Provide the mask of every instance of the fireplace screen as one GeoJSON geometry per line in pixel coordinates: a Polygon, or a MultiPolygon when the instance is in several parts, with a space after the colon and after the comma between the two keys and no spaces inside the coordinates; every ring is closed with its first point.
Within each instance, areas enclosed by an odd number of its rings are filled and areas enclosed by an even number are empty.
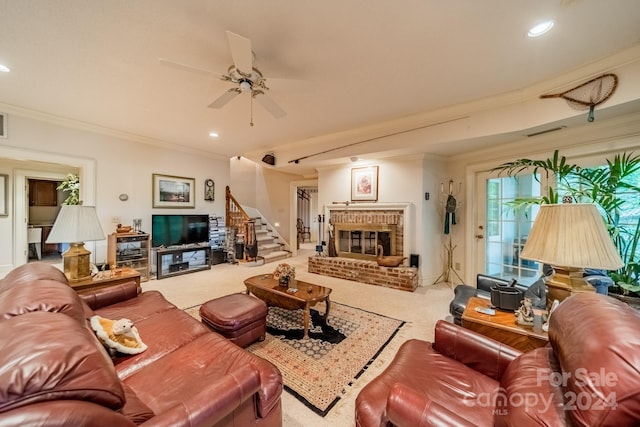
{"type": "Polygon", "coordinates": [[[395,225],[381,224],[336,224],[336,245],[338,256],[361,259],[368,259],[372,260],[376,258],[378,245],[383,246],[384,255],[396,255],[395,240],[395,225]]]}

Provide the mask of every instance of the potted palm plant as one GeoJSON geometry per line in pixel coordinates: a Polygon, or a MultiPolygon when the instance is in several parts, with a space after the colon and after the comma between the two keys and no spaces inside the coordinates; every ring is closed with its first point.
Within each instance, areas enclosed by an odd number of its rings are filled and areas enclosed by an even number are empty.
{"type": "Polygon", "coordinates": [[[508,204],[515,209],[525,209],[534,204],[557,203],[564,197],[569,197],[576,202],[596,204],[602,214],[610,235],[625,265],[621,269],[609,273],[615,284],[611,290],[613,294],[620,294],[626,296],[640,296],[640,264],[638,260],[638,244],[640,240],[640,192],[640,156],[630,153],[616,154],[612,160],[606,159],[606,166],[594,168],[583,168],[574,164],[569,164],[564,156],[560,156],[556,149],[552,158],[542,160],[520,159],[502,164],[491,170],[515,177],[520,173],[532,171],[537,180],[542,172],[549,178],[555,177],[556,186],[549,186],[546,194],[538,198],[517,199],[508,204]],[[622,211],[627,213],[637,211],[637,220],[631,224],[623,222],[622,211]]]}

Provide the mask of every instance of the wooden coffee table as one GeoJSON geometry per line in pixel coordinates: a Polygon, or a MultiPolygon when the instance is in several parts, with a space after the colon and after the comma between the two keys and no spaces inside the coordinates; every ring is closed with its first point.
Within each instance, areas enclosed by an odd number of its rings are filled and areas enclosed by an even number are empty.
{"type": "Polygon", "coordinates": [[[320,302],[326,302],[326,310],[324,316],[324,321],[327,322],[330,309],[330,303],[329,296],[333,289],[297,280],[287,288],[278,285],[278,281],[270,274],[250,277],[244,281],[247,290],[247,294],[253,294],[257,297],[265,302],[269,305],[289,310],[293,310],[302,309],[304,314],[303,320],[304,332],[304,339],[308,339],[308,332],[310,316],[310,308],[320,302]],[[292,287],[298,290],[295,293],[292,289],[292,287]]]}
{"type": "Polygon", "coordinates": [[[490,301],[477,297],[472,297],[469,300],[462,316],[462,326],[469,329],[525,352],[547,345],[548,341],[548,334],[541,329],[537,330],[532,326],[525,326],[517,324],[513,312],[495,309],[496,315],[491,315],[479,313],[474,309],[477,307],[490,308],[490,301]]]}

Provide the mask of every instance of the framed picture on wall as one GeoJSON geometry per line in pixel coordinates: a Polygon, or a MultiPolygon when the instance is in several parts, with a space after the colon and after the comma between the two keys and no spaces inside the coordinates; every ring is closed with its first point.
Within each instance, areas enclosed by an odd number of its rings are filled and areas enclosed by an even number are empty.
{"type": "Polygon", "coordinates": [[[378,197],[378,166],[371,166],[367,167],[351,168],[351,201],[377,201],[378,197]]]}
{"type": "Polygon", "coordinates": [[[168,175],[153,174],[153,208],[195,208],[195,179],[168,175]]]}

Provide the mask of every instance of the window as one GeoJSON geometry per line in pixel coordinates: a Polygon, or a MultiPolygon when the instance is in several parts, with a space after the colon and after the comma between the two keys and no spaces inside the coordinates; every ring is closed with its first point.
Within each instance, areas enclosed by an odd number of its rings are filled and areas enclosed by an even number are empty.
{"type": "MultiPolygon", "coordinates": [[[[633,255],[629,252],[633,250],[632,246],[634,235],[639,225],[640,213],[640,192],[636,190],[640,185],[640,168],[623,177],[621,181],[623,185],[617,185],[615,189],[615,196],[621,203],[617,209],[610,209],[607,221],[609,227],[616,227],[620,241],[616,243],[624,261],[637,260],[640,255],[640,248],[636,247],[633,255]]],[[[577,202],[593,203],[592,195],[595,187],[601,192],[595,194],[606,194],[608,190],[605,185],[616,185],[607,181],[611,171],[607,165],[583,169],[590,176],[604,177],[595,186],[588,181],[582,180],[578,177],[572,177],[569,181],[573,194],[587,193],[582,197],[577,197],[577,202]]],[[[602,214],[606,216],[605,210],[599,207],[602,214]]]]}

